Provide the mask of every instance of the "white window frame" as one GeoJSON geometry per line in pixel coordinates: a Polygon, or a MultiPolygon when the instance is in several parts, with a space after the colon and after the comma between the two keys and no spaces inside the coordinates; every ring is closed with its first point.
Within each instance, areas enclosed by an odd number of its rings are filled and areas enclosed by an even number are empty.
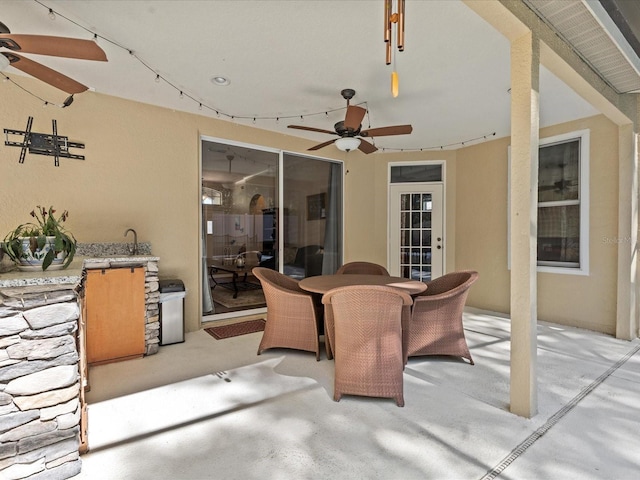
{"type": "MultiPolygon", "coordinates": [[[[589,234],[590,230],[589,221],[589,183],[590,161],[590,131],[586,129],[567,133],[551,137],[541,138],[539,142],[539,147],[578,140],[580,141],[579,178],[580,232],[580,251],[579,266],[545,265],[537,264],[537,273],[548,273],[578,275],[589,275],[589,234]]],[[[510,221],[511,157],[511,149],[509,145],[508,152],[508,211],[508,268],[510,269],[511,252],[510,221]]]]}

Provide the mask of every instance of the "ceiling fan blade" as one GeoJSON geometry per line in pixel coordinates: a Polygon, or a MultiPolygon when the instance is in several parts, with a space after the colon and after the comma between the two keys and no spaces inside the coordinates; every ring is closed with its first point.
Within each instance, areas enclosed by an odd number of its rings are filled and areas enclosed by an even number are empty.
{"type": "Polygon", "coordinates": [[[366,109],[358,106],[353,105],[349,105],[347,108],[346,114],[344,122],[344,127],[351,130],[355,131],[359,130],[361,123],[363,118],[366,113],[366,109]]]}
{"type": "Polygon", "coordinates": [[[29,53],[70,58],[101,61],[107,61],[106,53],[93,41],[89,40],[52,36],[21,34],[7,34],[0,34],[0,46],[4,47],[10,50],[23,53],[29,53]]]}
{"type": "Polygon", "coordinates": [[[337,135],[337,133],[333,131],[326,130],[313,127],[309,127],[296,125],[288,125],[288,128],[296,129],[315,132],[324,133],[335,135],[337,135]]]}
{"type": "Polygon", "coordinates": [[[372,153],[378,150],[378,148],[372,144],[361,139],[360,146],[359,144],[358,149],[362,151],[363,153],[368,154],[372,153]]]}
{"type": "Polygon", "coordinates": [[[314,146],[308,149],[310,151],[317,150],[329,145],[335,142],[336,139],[333,139],[314,146]]]}
{"type": "Polygon", "coordinates": [[[362,131],[359,136],[368,137],[389,136],[393,135],[397,135],[410,134],[412,131],[412,125],[395,125],[397,126],[392,126],[376,128],[362,131]]]}
{"type": "Polygon", "coordinates": [[[13,53],[7,52],[0,52],[3,55],[9,60],[11,66],[40,80],[70,94],[80,93],[86,91],[88,87],[54,70],[39,63],[13,53]]]}

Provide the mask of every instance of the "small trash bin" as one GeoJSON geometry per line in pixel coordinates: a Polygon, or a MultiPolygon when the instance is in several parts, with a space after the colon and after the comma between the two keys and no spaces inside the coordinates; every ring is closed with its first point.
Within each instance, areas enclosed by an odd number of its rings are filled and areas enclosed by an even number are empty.
{"type": "Polygon", "coordinates": [[[184,284],[181,280],[175,279],[168,279],[159,281],[160,300],[160,345],[165,345],[184,342],[184,299],[186,295],[184,284]]]}

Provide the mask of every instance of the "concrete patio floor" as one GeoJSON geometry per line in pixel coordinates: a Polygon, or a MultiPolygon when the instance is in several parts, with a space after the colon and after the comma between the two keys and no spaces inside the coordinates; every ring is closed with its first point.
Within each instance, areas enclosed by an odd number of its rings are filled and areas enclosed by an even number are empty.
{"type": "Polygon", "coordinates": [[[633,480],[640,476],[640,341],[619,341],[607,335],[540,322],[538,329],[539,412],[531,420],[509,413],[509,319],[474,311],[465,313],[465,329],[475,366],[458,359],[431,357],[410,359],[404,374],[405,407],[399,409],[393,400],[346,396],[339,402],[333,402],[333,363],[323,355],[318,363],[312,353],[275,349],[256,356],[261,332],[219,341],[202,331],[187,334],[185,343],[164,346],[156,356],[95,367],[90,369],[89,416],[89,453],[82,456],[83,464],[79,479],[328,479],[599,479],[633,480]]]}

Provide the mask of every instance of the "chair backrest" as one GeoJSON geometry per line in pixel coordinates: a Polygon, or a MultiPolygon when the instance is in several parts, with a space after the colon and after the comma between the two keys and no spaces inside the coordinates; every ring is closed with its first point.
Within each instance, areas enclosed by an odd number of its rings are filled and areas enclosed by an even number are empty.
{"type": "Polygon", "coordinates": [[[336,307],[340,312],[344,309],[353,310],[353,313],[359,315],[366,311],[370,312],[377,317],[380,311],[379,306],[382,305],[392,305],[396,302],[398,306],[410,306],[413,302],[411,296],[402,290],[384,285],[351,285],[332,289],[322,296],[322,304],[332,304],[332,309],[335,315],[336,307]],[[376,303],[380,304],[378,305],[372,305],[376,303]]]}
{"type": "Polygon", "coordinates": [[[390,275],[386,268],[380,265],[371,262],[361,261],[356,261],[354,262],[350,262],[341,266],[336,273],[339,274],[360,274],[381,275],[390,276],[390,275]]]}
{"type": "Polygon", "coordinates": [[[266,285],[267,288],[271,287],[278,289],[283,289],[291,291],[302,292],[307,293],[298,286],[298,281],[283,274],[275,270],[263,267],[255,267],[252,271],[253,275],[260,280],[264,290],[266,285]]]}
{"type": "MultiPolygon", "coordinates": [[[[410,309],[413,301],[410,295],[398,289],[384,285],[353,285],[333,289],[324,294],[322,298],[322,303],[331,307],[326,310],[325,322],[329,323],[326,327],[337,332],[340,328],[336,323],[345,322],[350,326],[344,327],[349,330],[354,329],[362,334],[362,330],[376,331],[380,332],[392,328],[386,323],[398,321],[397,327],[402,329],[407,326],[410,319],[410,309]]],[[[335,336],[329,332],[331,338],[335,336]]]]}
{"type": "Polygon", "coordinates": [[[445,294],[448,296],[454,296],[470,288],[473,283],[478,279],[478,272],[469,270],[463,270],[446,274],[427,283],[427,290],[418,296],[432,296],[445,294]]]}

